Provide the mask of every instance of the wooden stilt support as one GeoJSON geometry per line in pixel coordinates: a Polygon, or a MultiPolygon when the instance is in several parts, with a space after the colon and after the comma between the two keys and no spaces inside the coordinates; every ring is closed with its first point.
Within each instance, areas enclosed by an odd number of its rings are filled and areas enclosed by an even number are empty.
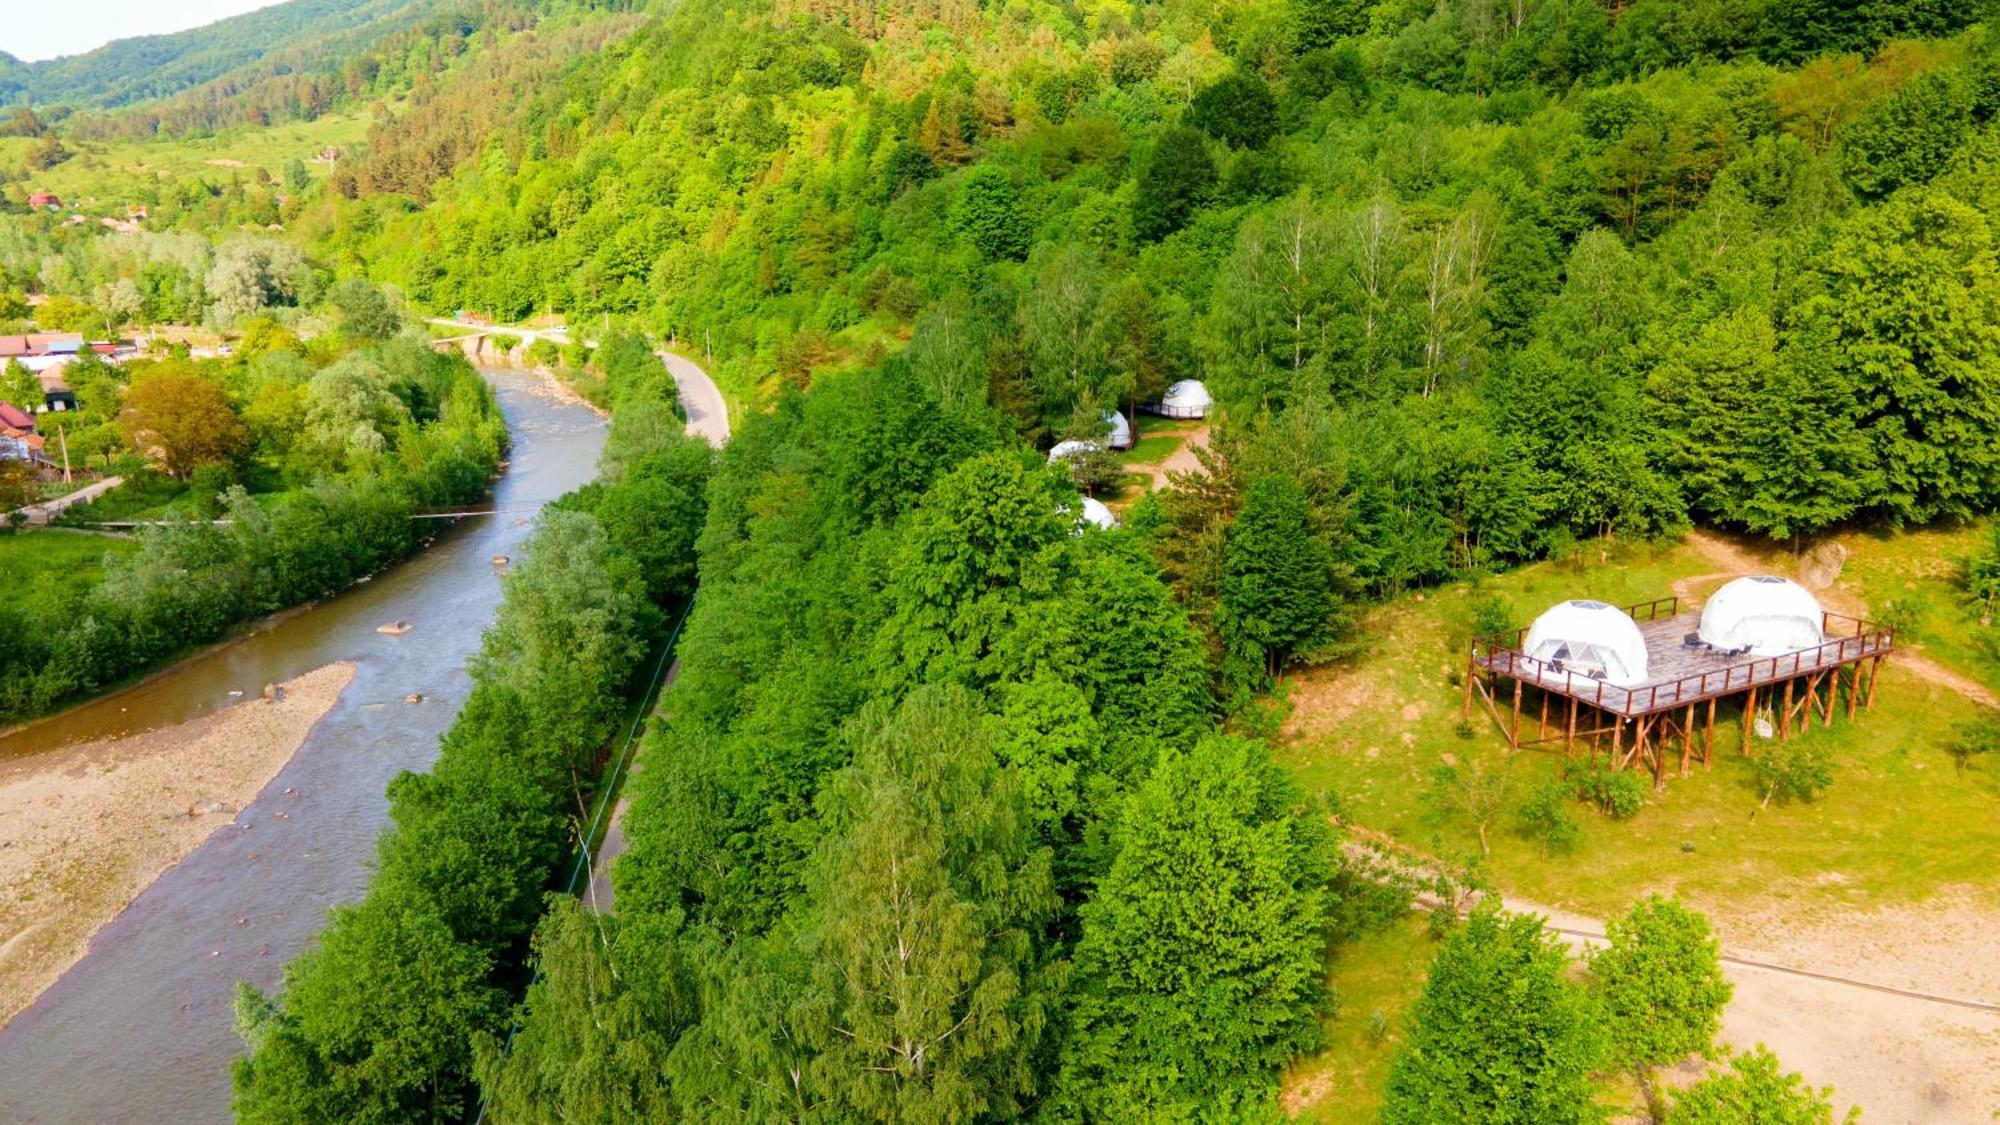
{"type": "Polygon", "coordinates": [[[1833,721],[1833,714],[1839,687],[1839,670],[1837,666],[1827,674],[1827,686],[1822,705],[1822,724],[1831,728],[1833,721]]]}
{"type": "Polygon", "coordinates": [[[1622,717],[1614,713],[1609,713],[1612,730],[1612,736],[1610,758],[1610,765],[1615,769],[1620,767],[1623,749],[1623,729],[1624,721],[1622,717]]]}
{"type": "Polygon", "coordinates": [[[1660,729],[1656,731],[1655,745],[1651,749],[1651,758],[1655,790],[1664,790],[1664,766],[1667,748],[1668,728],[1670,721],[1665,715],[1659,718],[1660,729]]]}
{"type": "Polygon", "coordinates": [[[1574,697],[1570,697],[1568,701],[1565,734],[1565,757],[1572,756],[1574,748],[1578,703],[1574,697]]]}
{"type": "Polygon", "coordinates": [[[1787,679],[1785,685],[1778,734],[1779,741],[1787,741],[1790,737],[1794,695],[1796,679],[1787,679]]]}
{"type": "Polygon", "coordinates": [[[1549,702],[1549,692],[1544,688],[1537,688],[1540,699],[1537,735],[1537,742],[1547,738],[1549,702]]]}
{"type": "Polygon", "coordinates": [[[1694,752],[1695,731],[1694,706],[1691,702],[1685,709],[1683,723],[1683,745],[1680,768],[1680,777],[1687,778],[1690,772],[1690,765],[1694,752]]]}
{"type": "Polygon", "coordinates": [[[1746,756],[1750,753],[1751,744],[1756,718],[1758,689],[1753,686],[1748,692],[1743,719],[1741,742],[1741,753],[1746,756]]]}
{"type": "Polygon", "coordinates": [[[1883,659],[1879,654],[1873,657],[1869,677],[1866,697],[1863,705],[1865,709],[1871,710],[1880,668],[1883,659]]]}
{"type": "Polygon", "coordinates": [[[1860,683],[1862,671],[1860,662],[1856,661],[1851,666],[1850,680],[1847,698],[1847,712],[1850,723],[1856,718],[1856,707],[1860,693],[1860,683]]]}
{"type": "Polygon", "coordinates": [[[1718,699],[1712,696],[1708,701],[1707,710],[1706,729],[1705,733],[1702,760],[1705,770],[1711,767],[1714,748],[1715,721],[1718,699]]]}
{"type": "Polygon", "coordinates": [[[1517,677],[1513,681],[1514,686],[1512,696],[1512,717],[1508,732],[1510,750],[1518,751],[1520,746],[1519,735],[1519,730],[1523,688],[1523,681],[1517,677]]]}

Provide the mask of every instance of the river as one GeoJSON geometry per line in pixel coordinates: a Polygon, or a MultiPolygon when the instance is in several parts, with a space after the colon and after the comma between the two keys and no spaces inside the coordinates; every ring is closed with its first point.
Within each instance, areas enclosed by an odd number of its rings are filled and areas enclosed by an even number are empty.
{"type": "Polygon", "coordinates": [[[238,979],[269,989],[322,925],[329,906],[361,897],[376,839],[387,820],[386,784],[403,769],[426,769],[471,684],[464,668],[500,600],[499,572],[492,558],[519,552],[535,509],[593,478],[607,423],[587,408],[557,399],[534,374],[488,369],[513,440],[509,468],[495,487],[495,513],[446,526],[430,549],[368,582],[124,691],[0,739],[0,755],[13,755],[174,724],[230,704],[236,697],[340,659],[356,663],[357,676],[270,786],[235,819],[145,891],[96,936],[86,957],[0,1032],[0,1123],[219,1122],[229,1120],[229,1061],[243,1051],[233,1027],[232,992],[238,979]],[[399,618],[411,624],[406,636],[377,634],[376,626],[399,618]],[[413,691],[425,697],[417,706],[402,702],[413,691]]]}

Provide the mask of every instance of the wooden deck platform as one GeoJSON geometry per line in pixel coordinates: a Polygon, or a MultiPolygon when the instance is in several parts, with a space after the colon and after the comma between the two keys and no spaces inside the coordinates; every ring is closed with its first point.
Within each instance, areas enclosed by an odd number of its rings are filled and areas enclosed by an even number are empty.
{"type": "Polygon", "coordinates": [[[1845,688],[1849,716],[1871,702],[1881,660],[1894,650],[1894,631],[1864,620],[1831,613],[1822,614],[1823,645],[1767,658],[1723,652],[1689,642],[1699,625],[1699,611],[1682,612],[1677,597],[1626,607],[1644,635],[1648,653],[1648,678],[1642,683],[1623,686],[1522,653],[1525,631],[1474,640],[1467,670],[1465,707],[1469,710],[1476,692],[1514,749],[1560,741],[1568,751],[1583,737],[1595,748],[1602,736],[1610,735],[1614,767],[1645,760],[1660,779],[1664,766],[1663,747],[1669,738],[1681,739],[1683,773],[1691,760],[1710,761],[1717,703],[1741,696],[1744,713],[1744,751],[1749,752],[1750,717],[1759,711],[1759,698],[1772,713],[1773,736],[1785,739],[1817,718],[1831,724],[1838,695],[1845,688]],[[1522,739],[1523,704],[1536,708],[1532,737],[1522,739]],[[1501,703],[1506,684],[1511,684],[1511,705],[1501,703]],[[1624,748],[1627,729],[1634,735],[1630,753],[1624,748]],[[1551,734],[1551,704],[1557,710],[1555,732],[1551,734]]]}

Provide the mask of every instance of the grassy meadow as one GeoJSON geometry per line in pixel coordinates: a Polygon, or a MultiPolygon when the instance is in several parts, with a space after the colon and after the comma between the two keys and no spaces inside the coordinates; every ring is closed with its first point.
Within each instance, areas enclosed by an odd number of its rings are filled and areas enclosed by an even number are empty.
{"type": "MultiPolygon", "coordinates": [[[[234,129],[212,137],[94,142],[80,141],[71,145],[74,157],[48,170],[28,173],[27,189],[57,192],[68,206],[122,218],[124,205],[135,201],[145,189],[181,180],[204,177],[213,182],[226,182],[233,173],[252,181],[260,169],[278,179],[292,159],[310,160],[328,146],[350,148],[365,141],[371,118],[365,114],[349,113],[264,128],[234,129]]],[[[33,138],[0,138],[0,167],[22,167],[33,138]]],[[[306,168],[316,179],[330,175],[331,165],[308,162],[306,168]]]]}
{"type": "Polygon", "coordinates": [[[0,532],[0,607],[17,608],[39,602],[73,600],[101,580],[106,555],[121,556],[137,551],[138,545],[134,539],[58,529],[0,532]]]}

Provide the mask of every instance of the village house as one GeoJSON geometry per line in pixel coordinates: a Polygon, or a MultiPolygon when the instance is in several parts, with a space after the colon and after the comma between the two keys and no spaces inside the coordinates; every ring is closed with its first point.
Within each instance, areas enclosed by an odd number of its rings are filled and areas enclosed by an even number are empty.
{"type": "Polygon", "coordinates": [[[39,333],[23,335],[0,336],[0,365],[17,361],[41,380],[44,402],[37,404],[20,404],[31,412],[72,410],[76,408],[76,398],[72,388],[62,376],[61,369],[88,346],[80,333],[39,333]]]}
{"type": "Polygon", "coordinates": [[[34,464],[41,464],[45,439],[37,433],[35,420],[29,413],[11,403],[0,401],[0,461],[24,461],[34,464]]]}
{"type": "Polygon", "coordinates": [[[62,367],[56,367],[36,373],[42,387],[44,400],[41,410],[48,411],[65,412],[77,409],[77,400],[73,389],[62,376],[62,367]]]}

